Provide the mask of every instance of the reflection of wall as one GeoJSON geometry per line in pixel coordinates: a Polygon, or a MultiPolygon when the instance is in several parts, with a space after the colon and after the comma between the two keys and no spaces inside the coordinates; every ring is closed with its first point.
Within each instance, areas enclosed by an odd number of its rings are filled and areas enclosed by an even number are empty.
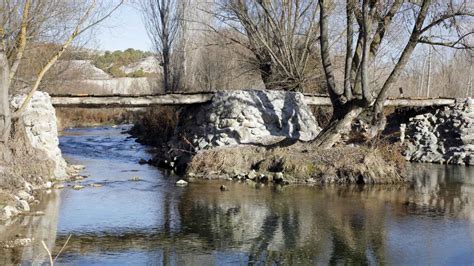
{"type": "Polygon", "coordinates": [[[413,164],[410,169],[413,174],[414,183],[413,184],[415,193],[408,198],[408,201],[419,207],[428,207],[435,211],[440,215],[450,214],[455,216],[468,218],[474,222],[473,216],[474,204],[470,199],[474,198],[474,189],[472,188],[474,183],[474,168],[470,167],[464,167],[437,165],[413,164]]]}

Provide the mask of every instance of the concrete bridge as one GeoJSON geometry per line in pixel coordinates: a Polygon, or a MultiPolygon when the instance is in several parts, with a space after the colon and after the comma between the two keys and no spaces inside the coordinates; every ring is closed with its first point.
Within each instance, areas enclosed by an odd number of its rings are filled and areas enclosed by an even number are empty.
{"type": "MultiPolygon", "coordinates": [[[[183,93],[167,94],[145,95],[100,95],[78,94],[51,94],[52,102],[55,107],[80,108],[131,108],[148,107],[160,105],[185,105],[210,102],[214,94],[213,92],[203,92],[201,93],[183,93]]],[[[396,98],[396,99],[387,99],[384,106],[413,107],[440,106],[455,105],[455,98],[396,98]]],[[[328,96],[324,95],[305,95],[305,101],[308,105],[325,106],[330,106],[331,102],[328,96]]]]}

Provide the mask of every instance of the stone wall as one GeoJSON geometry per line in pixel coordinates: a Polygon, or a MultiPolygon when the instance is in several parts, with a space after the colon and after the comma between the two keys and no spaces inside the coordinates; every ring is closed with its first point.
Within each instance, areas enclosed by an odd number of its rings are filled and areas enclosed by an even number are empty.
{"type": "MultiPolygon", "coordinates": [[[[53,161],[55,166],[54,171],[55,178],[64,178],[67,176],[66,171],[67,164],[63,158],[59,147],[59,143],[57,125],[55,110],[52,105],[50,96],[44,92],[35,92],[33,97],[29,105],[25,110],[22,116],[22,120],[25,128],[27,137],[32,147],[43,151],[47,157],[53,161]]],[[[14,108],[18,108],[23,101],[25,95],[19,95],[12,98],[12,103],[11,103],[14,108]]]]}
{"type": "Polygon", "coordinates": [[[304,102],[304,96],[300,93],[280,91],[271,91],[249,90],[247,91],[225,91],[216,93],[211,103],[187,108],[182,113],[177,129],[177,133],[185,135],[193,145],[199,149],[205,149],[222,146],[228,146],[240,144],[271,145],[284,140],[292,140],[309,141],[315,138],[321,130],[308,107],[304,102]]]}
{"type": "Polygon", "coordinates": [[[407,160],[417,162],[441,163],[467,165],[474,165],[474,99],[459,99],[454,107],[445,107],[434,112],[419,115],[410,119],[409,123],[401,126],[401,138],[405,145],[405,156],[407,160]]]}

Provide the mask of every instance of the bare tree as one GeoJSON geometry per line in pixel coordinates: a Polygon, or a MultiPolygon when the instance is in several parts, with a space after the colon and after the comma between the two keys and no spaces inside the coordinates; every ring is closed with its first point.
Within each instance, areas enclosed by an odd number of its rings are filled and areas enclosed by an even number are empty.
{"type": "Polygon", "coordinates": [[[184,69],[184,57],[186,25],[183,18],[187,5],[187,0],[180,1],[170,0],[141,0],[141,5],[144,16],[145,25],[149,36],[152,41],[154,48],[158,55],[163,69],[163,85],[165,92],[174,92],[182,86],[182,81],[184,69]]]}
{"type": "MultiPolygon", "coordinates": [[[[250,50],[255,58],[254,62],[267,89],[302,90],[309,78],[308,71],[309,62],[317,53],[315,46],[317,38],[317,0],[276,0],[264,1],[242,0],[226,0],[217,5],[215,15],[220,24],[224,24],[245,38],[240,38],[230,35],[223,35],[234,42],[240,44],[250,50]]],[[[217,26],[211,27],[217,33],[223,33],[217,26]]]]}
{"type": "Polygon", "coordinates": [[[34,93],[39,87],[45,75],[78,36],[101,22],[111,15],[126,0],[122,0],[103,14],[102,10],[97,12],[95,0],[80,3],[58,0],[39,1],[23,0],[7,0],[0,2],[0,17],[1,21],[0,28],[0,68],[1,72],[0,99],[1,106],[0,111],[1,121],[0,126],[2,143],[7,143],[10,135],[10,129],[12,118],[19,118],[29,103],[34,93]],[[48,38],[44,33],[48,33],[52,37],[57,37],[56,28],[50,25],[55,25],[64,32],[65,37],[58,49],[47,61],[38,74],[25,99],[18,109],[12,114],[9,103],[9,95],[19,67],[23,60],[25,50],[28,43],[41,42],[57,42],[62,40],[48,38]],[[74,11],[68,19],[64,21],[66,10],[74,11]],[[60,21],[64,23],[60,27],[56,25],[60,21]],[[71,25],[73,32],[68,32],[71,25]]]}
{"type": "Polygon", "coordinates": [[[395,0],[391,1],[371,0],[358,1],[354,0],[346,0],[347,36],[344,87],[340,88],[335,82],[331,51],[329,44],[329,6],[332,2],[328,0],[319,0],[320,12],[320,44],[321,56],[325,73],[328,92],[332,102],[333,114],[330,124],[322,131],[315,141],[316,145],[325,148],[331,147],[340,140],[341,136],[349,131],[351,123],[364,111],[370,111],[373,115],[371,137],[375,136],[385,126],[385,118],[383,114],[383,106],[389,92],[407,64],[416,46],[420,43],[445,46],[457,49],[473,49],[469,37],[474,32],[471,27],[461,27],[460,21],[468,19],[473,17],[472,7],[467,0],[461,1],[433,1],[429,0],[413,1],[395,0]],[[386,33],[398,24],[397,22],[409,23],[412,28],[406,36],[398,36],[399,39],[407,38],[406,42],[389,74],[385,77],[380,87],[371,86],[368,66],[377,58],[377,54],[381,45],[385,41],[386,33]],[[436,30],[444,33],[430,35],[431,30],[436,30]]]}

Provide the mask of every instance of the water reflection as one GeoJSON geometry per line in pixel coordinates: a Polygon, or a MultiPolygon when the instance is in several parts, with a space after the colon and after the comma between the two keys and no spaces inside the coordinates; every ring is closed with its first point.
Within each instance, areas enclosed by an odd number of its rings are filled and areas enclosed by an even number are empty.
{"type": "MultiPolygon", "coordinates": [[[[224,181],[194,183],[185,188],[174,187],[175,177],[165,177],[154,168],[136,165],[135,161],[146,154],[143,147],[138,147],[135,154],[121,155],[116,159],[112,156],[95,158],[89,161],[87,156],[71,152],[68,156],[87,163],[91,181],[106,183],[103,190],[63,191],[60,197],[52,193],[46,217],[36,217],[27,222],[28,234],[36,234],[38,239],[47,239],[56,252],[72,232],[73,238],[57,262],[83,264],[181,264],[187,265],[240,264],[337,264],[341,263],[362,264],[473,264],[474,250],[474,210],[472,201],[474,197],[474,169],[467,167],[416,164],[409,167],[414,179],[411,185],[310,187],[298,186],[256,188],[250,185],[228,182],[229,192],[220,192],[219,187],[224,181]],[[130,174],[141,176],[143,182],[135,183],[126,182],[130,174]]],[[[45,259],[44,253],[36,243],[32,248],[7,251],[2,263],[35,262],[45,259]]],[[[131,145],[124,135],[114,135],[111,141],[131,145]]],[[[107,139],[100,151],[108,155],[106,146],[115,149],[107,139]]],[[[87,136],[96,142],[97,137],[87,136]]],[[[67,142],[77,142],[74,137],[67,142]]]]}
{"type": "Polygon", "coordinates": [[[4,249],[0,248],[0,265],[19,264],[25,260],[36,265],[45,261],[46,253],[41,243],[42,239],[49,248],[53,248],[56,244],[57,223],[59,216],[60,193],[57,191],[49,191],[40,196],[41,203],[37,206],[33,207],[32,211],[40,210],[44,212],[45,216],[23,216],[17,217],[5,224],[0,225],[0,242],[6,241],[18,238],[33,238],[32,244],[22,248],[8,249],[4,249]]]}

